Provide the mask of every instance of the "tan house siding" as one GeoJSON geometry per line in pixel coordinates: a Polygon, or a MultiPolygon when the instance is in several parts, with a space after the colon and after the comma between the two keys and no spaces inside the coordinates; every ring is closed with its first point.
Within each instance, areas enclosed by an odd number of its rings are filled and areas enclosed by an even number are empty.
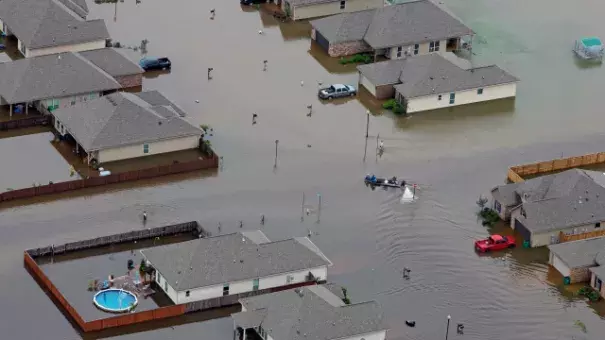
{"type": "MultiPolygon", "coordinates": [[[[414,50],[415,44],[411,44],[413,45],[397,46],[393,47],[387,50],[385,54],[388,58],[393,59],[398,59],[405,58],[406,51],[409,52],[409,55],[414,55],[414,50]],[[401,54],[400,56],[397,55],[398,51],[398,47],[402,47],[401,54]]],[[[435,52],[442,53],[446,51],[446,46],[447,40],[441,40],[439,46],[439,50],[430,52],[430,42],[419,43],[418,55],[423,55],[433,53],[435,52]]]]}
{"type": "Polygon", "coordinates": [[[199,147],[199,140],[200,136],[189,136],[187,137],[177,138],[148,143],[148,153],[144,153],[144,143],[108,149],[99,150],[98,155],[98,162],[101,163],[134,158],[184,150],[193,149],[199,147]]]}
{"type": "Polygon", "coordinates": [[[328,52],[328,55],[332,57],[338,57],[352,55],[359,53],[371,51],[370,46],[363,41],[352,41],[350,42],[346,42],[340,43],[330,44],[328,52]]]}
{"type": "Polygon", "coordinates": [[[103,38],[102,40],[98,40],[79,44],[56,46],[47,48],[31,49],[27,48],[25,52],[25,57],[29,58],[39,56],[52,54],[56,54],[66,52],[79,52],[98,49],[105,48],[106,46],[106,42],[103,38]]]}
{"type": "Polygon", "coordinates": [[[126,88],[142,86],[142,81],[143,77],[142,74],[135,74],[133,75],[128,75],[124,76],[114,77],[119,84],[124,88],[126,88]]]}
{"type": "MultiPolygon", "coordinates": [[[[597,289],[596,280],[596,275],[593,273],[591,273],[590,282],[591,287],[595,289],[595,290],[597,289]]],[[[601,296],[605,298],[605,282],[603,282],[601,286],[601,290],[599,292],[601,296]]],[[[601,278],[599,277],[602,281],[605,280],[605,278],[601,278]]]]}
{"type": "Polygon", "coordinates": [[[483,91],[483,94],[478,94],[478,88],[455,92],[455,98],[454,103],[450,104],[450,93],[438,93],[431,95],[419,97],[408,98],[408,113],[409,113],[446,108],[474,103],[513,97],[516,97],[516,83],[505,84],[482,87],[483,91]],[[440,95],[442,99],[438,99],[440,95]]]}
{"type": "Polygon", "coordinates": [[[558,240],[560,232],[568,234],[578,234],[588,232],[595,230],[595,224],[589,224],[591,225],[586,225],[563,229],[554,230],[542,233],[532,233],[531,242],[531,247],[537,247],[552,244],[551,240],[555,239],[558,240]]]}
{"type": "MultiPolygon", "coordinates": [[[[292,10],[291,16],[293,20],[298,20],[332,15],[340,13],[355,12],[370,9],[380,8],[384,6],[384,0],[346,0],[345,6],[344,10],[340,8],[340,1],[338,1],[306,6],[291,6],[292,10]]],[[[284,11],[286,7],[284,4],[284,11]]]]}

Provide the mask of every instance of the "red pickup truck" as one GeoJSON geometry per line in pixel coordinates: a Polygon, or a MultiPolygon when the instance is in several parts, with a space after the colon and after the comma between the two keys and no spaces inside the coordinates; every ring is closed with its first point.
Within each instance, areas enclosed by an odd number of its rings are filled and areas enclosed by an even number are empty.
{"type": "Polygon", "coordinates": [[[516,245],[514,237],[510,236],[492,235],[486,239],[480,240],[475,241],[475,249],[477,252],[484,253],[494,251],[502,250],[510,248],[514,248],[516,245]]]}

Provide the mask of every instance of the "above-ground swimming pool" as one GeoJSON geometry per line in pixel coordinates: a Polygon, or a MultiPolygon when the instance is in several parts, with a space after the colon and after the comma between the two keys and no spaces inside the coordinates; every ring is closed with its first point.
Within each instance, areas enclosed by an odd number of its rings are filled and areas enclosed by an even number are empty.
{"type": "Polygon", "coordinates": [[[126,312],[130,310],[136,306],[138,302],[137,297],[132,293],[125,290],[119,289],[108,289],[99,292],[94,295],[93,299],[93,303],[100,309],[107,312],[119,313],[126,312]]]}

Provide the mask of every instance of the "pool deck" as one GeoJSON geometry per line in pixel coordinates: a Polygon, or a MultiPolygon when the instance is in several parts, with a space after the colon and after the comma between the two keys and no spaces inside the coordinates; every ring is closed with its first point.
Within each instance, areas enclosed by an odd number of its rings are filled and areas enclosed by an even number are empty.
{"type": "Polygon", "coordinates": [[[91,281],[98,280],[99,284],[108,279],[109,275],[114,275],[114,284],[111,288],[120,288],[132,292],[137,295],[138,303],[134,311],[142,311],[151,310],[162,306],[171,305],[170,300],[161,293],[149,294],[153,292],[150,288],[146,289],[143,282],[137,285],[137,279],[135,275],[138,271],[138,266],[142,257],[137,249],[136,251],[125,251],[53,263],[48,263],[40,265],[43,271],[68,301],[78,312],[85,321],[91,321],[111,317],[120,314],[105,312],[99,309],[93,304],[93,297],[98,291],[89,288],[91,281]],[[129,271],[126,264],[131,258],[137,267],[129,271]]]}

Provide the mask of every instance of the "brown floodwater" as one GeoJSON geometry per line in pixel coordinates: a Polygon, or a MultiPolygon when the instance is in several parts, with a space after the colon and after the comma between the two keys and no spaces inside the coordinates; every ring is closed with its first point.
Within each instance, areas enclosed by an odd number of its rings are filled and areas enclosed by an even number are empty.
{"type": "MultiPolygon", "coordinates": [[[[547,268],[547,251],[522,249],[486,257],[474,254],[472,241],[489,233],[475,218],[477,197],[504,182],[507,166],[603,150],[605,117],[600,91],[605,83],[605,69],[575,62],[571,48],[576,37],[604,34],[605,24],[601,18],[605,5],[599,1],[553,2],[546,1],[446,0],[445,4],[478,33],[473,64],[497,63],[521,78],[516,100],[424,113],[406,119],[379,112],[379,104],[362,93],[357,99],[320,103],[316,98],[318,83],[357,83],[355,67],[345,67],[325,57],[312,47],[303,24],[281,24],[251,8],[243,10],[236,1],[143,0],[139,5],[129,0],[119,4],[117,21],[113,22],[114,6],[89,4],[93,17],[105,18],[114,40],[130,46],[148,38],[148,55],[171,57],[173,71],[145,78],[143,89],[159,89],[184,108],[193,124],[208,124],[215,129],[212,143],[225,162],[216,176],[196,176],[149,185],[114,187],[111,191],[61,197],[58,201],[45,200],[22,206],[11,205],[0,212],[0,328],[5,339],[78,339],[82,337],[27,273],[22,264],[22,249],[104,235],[141,227],[140,214],[146,209],[152,226],[196,219],[211,230],[221,221],[224,232],[239,230],[238,221],[244,220],[244,229],[259,228],[260,214],[266,215],[265,233],[274,239],[305,235],[311,230],[313,240],[334,262],[329,279],[347,287],[353,301],[377,299],[385,310],[390,339],[432,340],[445,338],[447,314],[452,316],[451,338],[472,340],[579,339],[601,340],[604,330],[602,305],[590,305],[559,287],[561,281],[547,268]],[[368,171],[387,176],[396,175],[418,185],[418,200],[411,204],[399,204],[400,191],[368,190],[361,179],[368,171]],[[377,134],[385,141],[385,153],[380,159],[374,156],[377,134]],[[300,222],[302,192],[313,214],[300,222]],[[372,111],[368,144],[364,138],[367,109],[372,111]],[[455,335],[456,323],[465,324],[465,335],[455,335]],[[403,266],[412,269],[408,281],[400,276],[403,266]],[[416,328],[406,328],[405,319],[417,320],[416,328]],[[317,193],[322,195],[321,213],[318,220],[317,193]],[[574,324],[578,319],[586,325],[587,334],[574,324]],[[258,125],[251,125],[251,114],[258,113],[258,125]],[[307,105],[313,105],[313,116],[307,117],[307,105]],[[211,8],[216,10],[215,20],[208,19],[211,8]],[[211,81],[207,79],[207,68],[213,68],[211,81]],[[278,139],[277,168],[273,163],[278,139]],[[263,60],[268,60],[268,69],[263,72],[263,60]]],[[[128,329],[124,335],[110,334],[117,339],[232,339],[232,322],[227,317],[205,322],[181,322],[173,327],[128,329]]],[[[6,169],[2,161],[3,177],[19,181],[26,172],[6,169]]],[[[3,150],[3,161],[11,158],[19,149],[3,150]]],[[[193,315],[189,321],[205,319],[193,315]]]]}

